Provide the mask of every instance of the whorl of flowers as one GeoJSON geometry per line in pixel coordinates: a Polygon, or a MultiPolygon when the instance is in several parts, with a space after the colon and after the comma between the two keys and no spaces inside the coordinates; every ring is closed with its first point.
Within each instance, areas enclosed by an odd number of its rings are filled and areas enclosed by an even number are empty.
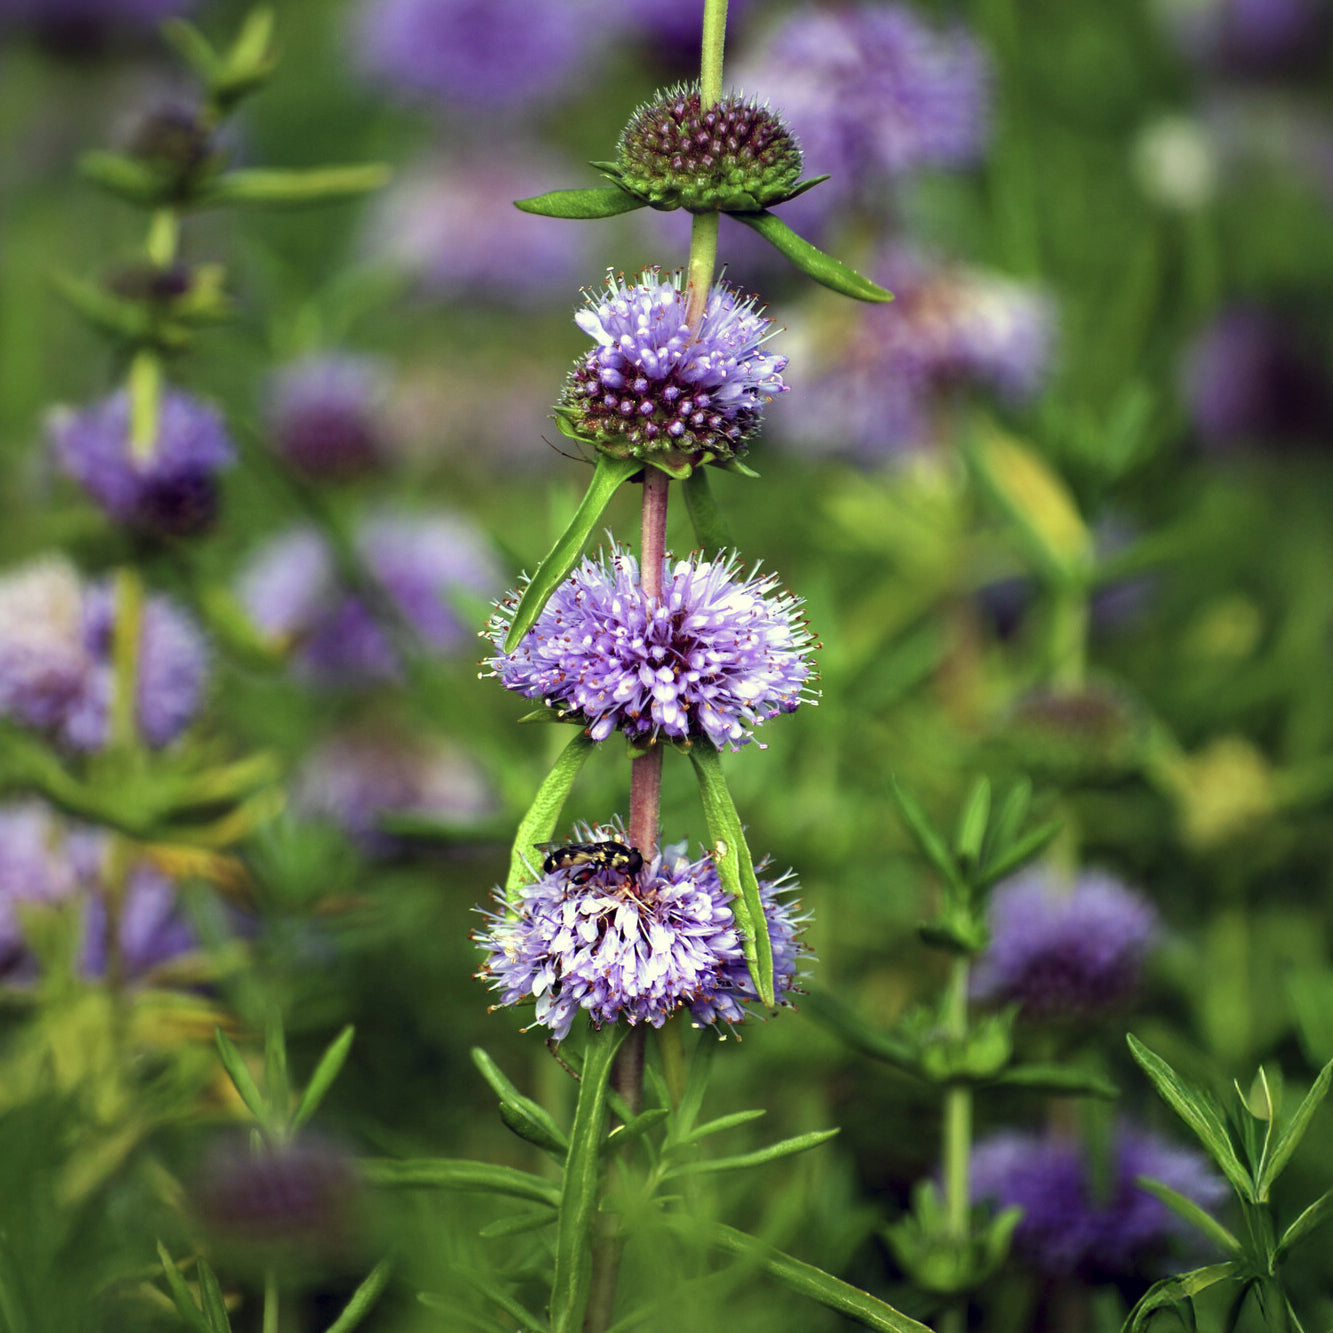
{"type": "Polygon", "coordinates": [[[234,448],[218,411],[183,392],[172,390],[163,394],[159,407],[157,434],[150,451],[139,457],[131,447],[129,394],[122,390],[81,411],[61,409],[49,419],[48,428],[57,461],[64,472],[80,483],[112,519],[142,532],[179,538],[197,533],[212,525],[218,510],[217,474],[234,461],[234,448]]]}
{"type": "MultiPolygon", "coordinates": [[[[496,911],[484,913],[487,927],[474,938],[488,954],[478,975],[498,991],[501,1006],[535,1000],[535,1020],[562,1041],[580,1009],[598,1026],[620,1020],[659,1027],[678,1010],[687,1008],[697,1026],[741,1022],[746,1003],[757,998],[744,957],[742,941],[710,854],[691,861],[682,842],[648,859],[634,881],[615,870],[566,866],[525,885],[515,916],[498,894],[496,911]]],[[[759,882],[774,956],[775,992],[782,997],[794,988],[801,949],[796,937],[802,919],[785,895],[797,886],[786,876],[759,882]]],[[[623,828],[577,829],[579,841],[624,840],[623,828]]]]}
{"type": "Polygon", "coordinates": [[[979,958],[973,985],[981,998],[1018,1003],[1027,1017],[1052,1018],[1101,1014],[1129,999],[1137,986],[1144,959],[1158,932],[1158,917],[1150,902],[1105,873],[1086,872],[1067,890],[1036,870],[1016,877],[996,889],[990,904],[991,945],[979,958]]]}
{"type": "Polygon", "coordinates": [[[345,481],[376,470],[386,459],[385,421],[388,387],[384,369],[374,358],[336,353],[311,356],[287,365],[269,377],[264,413],[274,448],[289,467],[305,478],[318,481],[345,481]]]}
{"type": "Polygon", "coordinates": [[[631,283],[610,274],[607,288],[575,316],[576,324],[596,342],[596,348],[576,363],[555,412],[564,430],[616,457],[664,457],[694,463],[737,457],[759,425],[762,403],[787,389],[780,375],[788,359],[761,350],[775,326],[724,282],[714,285],[697,329],[686,324],[688,297],[682,272],[665,276],[650,268],[631,283]]]}
{"type": "Polygon", "coordinates": [[[802,168],[801,149],[780,117],[754,100],[731,95],[704,109],[699,88],[682,85],[663,92],[636,111],[620,137],[615,176],[628,189],[661,210],[684,208],[695,213],[716,210],[757,210],[789,198],[802,168]]]}
{"type": "Polygon", "coordinates": [[[1172,1144],[1127,1122],[1121,1124],[1110,1144],[1106,1189],[1098,1189],[1099,1174],[1079,1143],[1057,1137],[1005,1132],[978,1143],[972,1155],[972,1193],[975,1200],[988,1200],[998,1208],[1021,1207],[1024,1213],[1013,1238],[1015,1255],[1047,1277],[1100,1281],[1157,1276],[1173,1248],[1180,1248],[1189,1228],[1159,1200],[1136,1183],[1140,1175],[1159,1180],[1207,1210],[1220,1206],[1227,1190],[1201,1154],[1172,1144]]]}
{"type": "MultiPolygon", "coordinates": [[[[596,741],[619,729],[632,739],[705,737],[718,747],[743,745],[761,722],[813,700],[811,651],[817,645],[800,613],[801,599],[779,589],[775,575],[742,575],[735,556],[711,560],[696,554],[674,563],[664,558],[662,599],[652,602],[642,591],[637,560],[622,548],[613,547],[608,561],[589,558],[552,594],[536,623],[511,654],[499,653],[486,661],[505,687],[584,721],[596,741]]],[[[509,628],[515,597],[501,603],[483,635],[499,647],[509,628]]]]}

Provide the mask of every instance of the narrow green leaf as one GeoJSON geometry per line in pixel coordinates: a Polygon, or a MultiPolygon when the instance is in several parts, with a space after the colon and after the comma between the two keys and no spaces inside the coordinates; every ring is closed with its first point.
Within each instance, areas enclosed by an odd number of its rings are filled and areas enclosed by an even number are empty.
{"type": "Polygon", "coordinates": [[[1000,803],[983,842],[982,865],[986,864],[998,853],[1005,851],[1016,839],[1026,819],[1032,795],[1032,784],[1026,777],[1021,777],[1011,786],[1000,803]]]}
{"type": "Polygon", "coordinates": [[[513,1333],[513,1324],[507,1320],[503,1322],[460,1309],[456,1299],[421,1291],[417,1296],[417,1301],[426,1308],[446,1313],[450,1322],[448,1326],[451,1331],[455,1328],[465,1328],[477,1330],[481,1333],[513,1333]]]}
{"type": "Polygon", "coordinates": [[[829,992],[821,990],[811,990],[802,999],[802,1009],[830,1028],[855,1050],[885,1062],[905,1072],[921,1076],[920,1065],[915,1045],[887,1031],[873,1026],[849,1005],[829,992]]]}
{"type": "Polygon", "coordinates": [[[711,1241],[719,1249],[743,1256],[755,1262],[771,1277],[782,1285],[850,1318],[863,1326],[882,1333],[931,1333],[927,1327],[866,1292],[835,1277],[820,1269],[770,1247],[738,1230],[716,1223],[707,1228],[711,1241]]]}
{"type": "Polygon", "coordinates": [[[628,1143],[638,1139],[670,1116],[670,1111],[664,1107],[646,1109],[637,1116],[633,1116],[620,1125],[611,1130],[605,1145],[608,1151],[618,1150],[628,1143]]]}
{"type": "Polygon", "coordinates": [[[517,905],[519,892],[539,870],[540,863],[537,848],[540,843],[551,840],[561,816],[565,801],[583,764],[596,745],[583,730],[572,737],[541,784],[528,810],[519,824],[511,850],[510,866],[505,888],[505,899],[512,906],[517,905]]]}
{"type": "Polygon", "coordinates": [[[1027,1063],[1008,1067],[989,1082],[997,1085],[1010,1086],[1055,1096],[1088,1095],[1114,1100],[1120,1095],[1119,1088],[1101,1075],[1074,1066],[1049,1063],[1027,1063]]]}
{"type": "Polygon", "coordinates": [[[80,175],[89,182],[129,202],[143,206],[151,206],[161,202],[168,190],[161,176],[144,163],[123,155],[104,150],[90,150],[80,156],[77,166],[80,175]]]}
{"type": "Polygon", "coordinates": [[[974,882],[978,890],[982,890],[1011,874],[1041,853],[1051,843],[1063,826],[1063,821],[1054,819],[1037,827],[1017,840],[985,867],[984,871],[976,877],[974,882]]]}
{"type": "Polygon", "coordinates": [[[474,1047],[471,1052],[472,1060],[501,1102],[501,1114],[507,1126],[521,1136],[563,1157],[568,1147],[568,1140],[558,1123],[543,1106],[520,1092],[482,1048],[474,1047]],[[506,1104],[510,1113],[506,1116],[506,1104]]]}
{"type": "Polygon", "coordinates": [[[219,1026],[215,1031],[215,1038],[223,1065],[238,1094],[262,1127],[268,1127],[268,1108],[239,1050],[228,1035],[219,1026]]]}
{"type": "Polygon", "coordinates": [[[645,207],[646,202],[616,185],[558,190],[515,201],[515,207],[526,213],[549,217],[582,220],[607,218],[645,207]]]}
{"type": "Polygon", "coordinates": [[[735,545],[727,524],[712,493],[707,468],[694,468],[683,484],[683,493],[693,528],[697,545],[707,553],[733,549],[735,545]]]}
{"type": "Polygon", "coordinates": [[[1257,1202],[1254,1183],[1237,1156],[1217,1105],[1207,1093],[1192,1087],[1179,1077],[1167,1063],[1141,1043],[1131,1034],[1126,1035],[1133,1056],[1153,1082],[1162,1097],[1193,1131],[1241,1197],[1250,1202],[1257,1202]]]}
{"type": "Polygon", "coordinates": [[[392,170],[385,164],[358,164],[346,166],[287,170],[264,168],[233,170],[219,175],[202,188],[191,202],[196,206],[243,205],[265,207],[299,207],[357,198],[382,188],[391,180],[392,170]]]}
{"type": "Polygon", "coordinates": [[[1276,1259],[1279,1264],[1284,1260],[1288,1252],[1314,1230],[1333,1217],[1333,1189],[1326,1192],[1304,1210],[1292,1223],[1283,1234],[1276,1248],[1276,1259]]]}
{"type": "Polygon", "coordinates": [[[708,1085],[712,1066],[719,1044],[713,1034],[701,1029],[690,1064],[684,1090],[676,1110],[673,1132],[678,1135],[688,1134],[694,1126],[701,1110],[708,1085]]]}
{"type": "Polygon", "coordinates": [[[606,1136],[609,1114],[605,1096],[614,1057],[628,1030],[622,1024],[589,1030],[569,1148],[560,1191],[560,1213],[557,1224],[550,1304],[551,1333],[575,1333],[582,1329],[591,1286],[592,1252],[600,1196],[603,1142],[606,1136]]]}
{"type": "Polygon", "coordinates": [[[743,945],[749,971],[761,1003],[771,1008],[775,1003],[772,947],[758,883],[745,834],[724,776],[719,751],[704,738],[695,740],[690,749],[690,756],[698,781],[705,819],[713,845],[713,858],[743,938],[743,945]]]}
{"type": "Polygon", "coordinates": [[[899,784],[896,778],[890,777],[890,789],[895,801],[913,837],[922,853],[941,875],[961,894],[967,894],[967,886],[959,872],[958,868],[943,839],[937,832],[915,797],[899,784]]]}
{"type": "Polygon", "coordinates": [[[1192,1306],[1188,1305],[1196,1294],[1234,1275],[1230,1262],[1201,1268],[1157,1282],[1139,1301],[1126,1319],[1123,1333],[1138,1333],[1147,1326],[1153,1315],[1169,1307],[1189,1306],[1189,1316],[1180,1315],[1187,1327],[1194,1327],[1192,1306]]]}
{"type": "MultiPolygon", "coordinates": [[[[491,1305],[502,1311],[512,1319],[522,1333],[547,1333],[547,1323],[527,1309],[502,1286],[491,1279],[488,1273],[475,1267],[458,1264],[451,1264],[446,1267],[450,1273],[484,1296],[491,1305]]],[[[423,1293],[423,1303],[451,1314],[457,1307],[457,1300],[433,1299],[427,1300],[423,1293]]]]}
{"type": "Polygon", "coordinates": [[[289,1104],[290,1090],[286,1046],[281,1011],[277,1005],[272,1005],[269,1010],[265,1027],[264,1060],[264,1095],[266,1104],[281,1115],[289,1104]]]}
{"type": "Polygon", "coordinates": [[[187,1282],[162,1242],[158,1241],[156,1247],[172,1300],[178,1312],[195,1333],[210,1333],[208,1322],[190,1290],[187,1282]]]}
{"type": "Polygon", "coordinates": [[[669,1145],[667,1151],[676,1151],[696,1144],[706,1138],[763,1117],[767,1112],[761,1108],[736,1112],[717,1118],[694,1129],[669,1145]]]}
{"type": "Polygon", "coordinates": [[[1183,1220],[1212,1240],[1221,1250],[1237,1258],[1242,1252],[1241,1243],[1230,1231],[1193,1200],[1181,1194],[1162,1182],[1147,1176],[1140,1176],[1135,1179],[1138,1186],[1155,1196],[1183,1220]]]}
{"type": "Polygon", "coordinates": [[[817,282],[841,294],[866,302],[886,302],[893,299],[892,294],[843,263],[821,251],[796,233],[774,214],[765,210],[754,212],[736,212],[728,214],[754,230],[772,245],[799,269],[817,282]]]}
{"type": "Polygon", "coordinates": [[[954,846],[957,857],[964,865],[973,866],[979,861],[983,842],[989,820],[991,804],[991,784],[985,776],[980,776],[974,782],[962,810],[955,838],[954,846]]]}
{"type": "Polygon", "coordinates": [[[662,1179],[667,1180],[689,1175],[707,1174],[745,1169],[795,1155],[819,1146],[836,1136],[841,1130],[835,1129],[809,1132],[780,1141],[750,1153],[683,1163],[666,1171],[662,1179]]]}
{"type": "Polygon", "coordinates": [[[463,1159],[405,1159],[404,1160],[370,1159],[359,1163],[363,1178],[373,1185],[394,1188],[438,1188],[469,1192],[492,1193],[558,1207],[561,1193],[557,1185],[530,1173],[513,1168],[463,1159]]]}
{"type": "Polygon", "coordinates": [[[190,23],[178,18],[169,18],[158,27],[162,36],[186,62],[202,84],[208,85],[220,67],[219,57],[202,33],[190,23]]]}
{"type": "Polygon", "coordinates": [[[354,1025],[347,1025],[324,1051],[301,1096],[293,1117],[293,1127],[298,1128],[308,1121],[341,1071],[351,1049],[355,1035],[354,1025]]]}
{"type": "Polygon", "coordinates": [[[392,1262],[386,1259],[377,1264],[357,1288],[334,1323],[328,1326],[326,1333],[352,1333],[370,1312],[386,1288],[392,1273],[392,1262]]]}
{"type": "Polygon", "coordinates": [[[1307,1131],[1313,1115],[1327,1095],[1333,1075],[1333,1060],[1322,1068],[1310,1090],[1290,1120],[1280,1129],[1271,1155],[1258,1180],[1259,1200],[1266,1200],[1271,1186],[1284,1168],[1307,1131]]]}
{"type": "Polygon", "coordinates": [[[232,1333],[230,1321],[217,1277],[206,1261],[201,1256],[197,1261],[197,1266],[203,1311],[212,1333],[232,1333]]]}
{"type": "Polygon", "coordinates": [[[642,470],[643,462],[633,459],[615,459],[599,452],[591,483],[569,525],[542,562],[524,590],[503,645],[503,652],[512,653],[536,621],[550,596],[576,566],[588,540],[615,492],[630,477],[642,470]]]}
{"type": "Polygon", "coordinates": [[[553,1223],[557,1216],[557,1210],[553,1207],[547,1207],[514,1214],[497,1220],[481,1228],[478,1233],[482,1238],[494,1238],[525,1233],[543,1228],[553,1223]]]}

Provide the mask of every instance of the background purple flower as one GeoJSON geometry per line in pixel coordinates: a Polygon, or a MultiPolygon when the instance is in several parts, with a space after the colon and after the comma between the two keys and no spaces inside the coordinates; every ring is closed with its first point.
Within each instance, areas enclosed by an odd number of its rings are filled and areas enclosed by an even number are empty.
{"type": "Polygon", "coordinates": [[[49,434],[60,469],[80,483],[112,519],[144,532],[181,537],[201,531],[213,522],[218,508],[217,473],[231,464],[235,453],[221,416],[212,407],[178,390],[169,390],[161,396],[157,437],[151,455],[139,460],[130,449],[129,396],[122,390],[81,411],[58,410],[49,419],[49,434]]]}
{"type": "MultiPolygon", "coordinates": [[[[98,751],[106,742],[113,683],[114,599],[109,585],[82,585],[73,567],[58,559],[35,562],[0,581],[0,713],[48,734],[73,750],[98,751]]],[[[168,745],[190,724],[202,704],[209,660],[206,641],[192,621],[167,598],[154,595],[144,603],[136,665],[136,720],[141,738],[154,749],[168,745]]]]}
{"type": "MultiPolygon", "coordinates": [[[[735,557],[708,561],[697,554],[673,564],[664,560],[662,601],[650,606],[641,589],[637,560],[621,548],[613,547],[609,563],[588,559],[553,593],[537,622],[513,652],[486,659],[505,687],[586,719],[594,740],[604,739],[618,728],[630,737],[705,735],[716,746],[740,747],[760,723],[811,700],[813,638],[800,615],[800,600],[778,589],[775,575],[740,577],[735,557]]],[[[490,621],[485,635],[499,648],[512,620],[508,603],[490,621]]]]}
{"type": "Polygon", "coordinates": [[[465,113],[522,108],[561,92],[603,39],[597,13],[588,0],[467,0],[366,0],[354,14],[353,39],[358,60],[370,76],[411,98],[425,98],[465,113]]]}
{"type": "Polygon", "coordinates": [[[1193,1234],[1163,1203],[1134,1183],[1139,1175],[1156,1178],[1206,1209],[1216,1209],[1226,1197],[1226,1188],[1200,1153],[1179,1147],[1125,1122],[1110,1141],[1109,1185],[1104,1198],[1098,1194],[1095,1171],[1083,1147],[1067,1139],[1006,1132],[977,1143],[972,1154],[972,1196],[1000,1209],[1017,1206],[1025,1210],[1014,1237],[1014,1252],[1025,1262],[1047,1277],[1100,1281],[1161,1275],[1174,1248],[1193,1234]]]}
{"type": "Polygon", "coordinates": [[[59,847],[59,821],[50,808],[37,801],[29,800],[0,807],[0,977],[10,978],[25,960],[26,943],[20,909],[25,904],[53,904],[69,898],[76,890],[75,870],[59,847]]]}
{"type": "Polygon", "coordinates": [[[1159,6],[1169,33],[1182,53],[1198,66],[1225,74],[1256,77],[1286,74],[1310,66],[1325,47],[1330,25],[1327,7],[1318,0],[1172,0],[1159,6]]]}
{"type": "Polygon", "coordinates": [[[478,294],[519,307],[547,304],[558,298],[562,305],[587,270],[589,230],[566,221],[521,213],[513,202],[569,183],[573,171],[543,158],[535,148],[519,149],[488,146],[485,153],[455,159],[433,158],[405,171],[373,206],[364,244],[369,254],[405,272],[424,295],[443,300],[478,294]]]}
{"type": "Polygon", "coordinates": [[[886,251],[872,270],[876,280],[888,286],[897,298],[889,305],[859,306],[835,328],[794,319],[787,334],[793,353],[789,378],[795,391],[770,411],[775,436],[802,453],[829,453],[868,462],[932,443],[940,432],[936,419],[944,393],[965,387],[987,390],[1014,404],[1030,398],[1043,387],[1053,359],[1056,329],[1052,300],[1034,287],[995,273],[958,266],[939,266],[896,246],[886,251]]]}
{"type": "Polygon", "coordinates": [[[388,386],[385,368],[373,358],[339,354],[309,356],[281,368],[271,376],[266,391],[265,418],[271,441],[279,456],[297,473],[312,480],[344,481],[375,469],[384,462],[388,386]]]}
{"type": "MultiPolygon", "coordinates": [[[[193,931],[180,907],[175,886],[169,878],[147,862],[138,862],[127,875],[119,911],[116,943],[119,966],[127,978],[142,978],[156,968],[194,950],[198,945],[193,931]]],[[[81,969],[86,977],[97,978],[106,975],[108,960],[108,910],[103,892],[89,891],[86,901],[84,940],[81,969]]]]}
{"type": "Polygon", "coordinates": [[[450,593],[461,592],[485,598],[499,583],[498,567],[481,534],[467,521],[451,514],[383,513],[363,522],[354,540],[374,592],[384,597],[384,606],[369,605],[365,596],[344,588],[326,541],[314,530],[300,529],[273,539],[256,554],[240,580],[240,597],[258,626],[267,633],[292,641],[302,670],[324,681],[394,678],[402,668],[391,621],[397,615],[428,649],[445,654],[457,652],[472,640],[472,630],[449,605],[450,593]]]}
{"type": "MultiPolygon", "coordinates": [[[[535,1021],[550,1028],[556,1040],[565,1038],[580,1008],[599,1026],[624,1018],[632,1024],[647,1022],[658,1028],[678,1009],[688,1006],[698,1026],[742,1021],[745,1003],[756,996],[745,969],[742,942],[710,856],[690,862],[683,843],[663,850],[644,866],[633,885],[618,872],[601,869],[579,884],[580,867],[560,869],[524,887],[517,917],[510,916],[500,896],[495,913],[485,913],[487,928],[475,938],[488,953],[481,972],[506,1005],[535,1000],[535,1021]]],[[[784,879],[761,885],[774,948],[775,988],[779,997],[793,989],[799,954],[796,936],[800,918],[779,894],[795,886],[784,879]]],[[[578,841],[624,840],[622,828],[578,829],[578,841]]]]}
{"type": "Polygon", "coordinates": [[[1067,889],[1042,870],[1032,870],[998,886],[990,902],[991,944],[979,957],[974,975],[974,994],[988,1001],[1020,1004],[1024,1015],[1031,1018],[1059,1018],[1095,1015],[1128,1001],[1137,986],[1145,957],[1159,930],[1156,912],[1148,901],[1107,874],[1087,870],[1067,889]]]}

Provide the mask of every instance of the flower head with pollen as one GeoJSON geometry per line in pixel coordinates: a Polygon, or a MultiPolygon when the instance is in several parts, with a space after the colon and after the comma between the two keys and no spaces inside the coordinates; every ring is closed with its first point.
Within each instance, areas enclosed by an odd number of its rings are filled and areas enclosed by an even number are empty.
{"type": "MultiPolygon", "coordinates": [[[[524,887],[516,913],[497,895],[497,911],[484,913],[487,927],[474,938],[487,954],[479,975],[498,992],[502,1006],[535,1000],[535,1020],[563,1041],[580,1009],[597,1025],[624,1020],[659,1027],[678,1010],[688,1008],[697,1026],[741,1022],[747,1002],[757,998],[744,958],[742,940],[710,854],[691,862],[683,842],[652,857],[633,878],[610,868],[562,867],[524,887]]],[[[775,991],[780,997],[794,989],[801,950],[796,937],[802,918],[785,894],[796,887],[786,876],[759,883],[774,956],[775,991]]],[[[624,839],[624,830],[616,826],[577,830],[579,840],[624,839]]]]}
{"type": "MultiPolygon", "coordinates": [[[[632,739],[707,737],[715,746],[740,747],[760,723],[814,699],[811,653],[816,643],[800,613],[801,599],[778,589],[775,575],[742,575],[735,558],[708,560],[697,554],[673,563],[664,559],[662,598],[654,603],[642,591],[637,560],[621,548],[613,547],[608,561],[589,558],[552,594],[536,623],[511,654],[501,652],[486,661],[505,687],[586,722],[593,740],[602,740],[618,729],[632,739]]],[[[502,603],[484,634],[499,648],[511,623],[513,600],[502,603]]]]}
{"type": "Polygon", "coordinates": [[[774,324],[724,282],[714,285],[697,328],[687,326],[688,293],[682,272],[666,276],[649,268],[632,283],[610,276],[607,288],[574,317],[597,346],[576,363],[555,414],[563,430],[613,456],[643,458],[680,468],[739,456],[758,427],[764,402],[787,389],[780,375],[788,359],[762,350],[774,330],[774,324]]]}

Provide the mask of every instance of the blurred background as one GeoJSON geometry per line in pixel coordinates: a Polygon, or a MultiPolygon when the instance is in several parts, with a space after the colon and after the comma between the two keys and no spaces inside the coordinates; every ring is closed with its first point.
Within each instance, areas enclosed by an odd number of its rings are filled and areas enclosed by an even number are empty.
{"type": "MultiPolygon", "coordinates": [[[[504,1129],[468,1051],[482,1044],[525,1091],[568,1108],[573,1086],[518,1014],[491,1011],[469,935],[507,866],[509,837],[565,736],[515,724],[527,706],[478,674],[488,605],[535,565],[571,514],[591,473],[547,415],[585,341],[571,315],[608,271],[684,264],[686,215],[642,211],[591,224],[524,216],[513,199],[591,184],[636,106],[697,68],[698,0],[286,0],[277,6],[278,70],[208,148],[236,168],[385,162],[393,178],[367,198],[304,209],[205,208],[184,218],[179,255],[187,266],[223,265],[226,314],[167,365],[168,382],[220,408],[236,449],[210,529],[184,547],[126,537],[60,463],[61,429],[124,382],[128,364],[64,297],[71,280],[124,293],[143,252],[147,216],[79,175],[87,151],[153,152],[144,127],[184,123],[200,94],[155,24],[181,14],[224,47],[247,9],[228,0],[0,0],[0,639],[55,611],[53,593],[10,595],[40,560],[96,581],[131,559],[206,639],[189,729],[162,753],[218,766],[261,757],[272,785],[214,861],[136,842],[156,896],[114,970],[67,945],[37,899],[63,904],[91,940],[99,870],[71,879],[70,846],[87,824],[38,801],[28,769],[0,763],[0,917],[6,984],[0,1059],[0,1232],[11,1239],[0,1280],[27,1294],[32,1329],[177,1327],[150,1292],[155,1237],[220,1256],[241,1328],[258,1328],[254,1244],[291,1244],[292,1328],[323,1328],[380,1251],[401,1253],[404,1276],[366,1328],[500,1327],[420,1307],[413,1290],[445,1291],[467,1267],[524,1281],[512,1240],[476,1238],[498,1207],[467,1198],[358,1195],[349,1154],[473,1156],[531,1166],[534,1152],[504,1129]],[[248,1191],[231,1135],[244,1116],[215,1063],[213,1023],[249,1039],[276,1005],[300,1076],[346,1023],[357,1038],[302,1157],[248,1191]],[[340,601],[338,564],[317,535],[331,524],[399,605],[392,632],[340,601]]],[[[850,6],[732,0],[725,83],[781,110],[825,183],[780,211],[799,232],[896,291],[892,305],[863,307],[813,286],[739,224],[721,221],[726,278],[768,305],[790,381],[747,459],[760,480],[717,473],[712,486],[741,550],[802,596],[819,639],[822,697],[725,761],[754,851],[796,871],[810,919],[808,981],[885,1029],[939,989],[945,970],[915,935],[936,893],[888,796],[892,774],[946,825],[978,773],[1004,787],[1028,775],[1038,812],[1064,821],[1042,872],[1070,882],[1101,872],[1151,903],[1157,926],[1138,987],[1090,1019],[1019,1024],[1033,1052],[1089,1061],[1123,1090],[1114,1115],[1186,1144],[1123,1047],[1129,1029],[1200,1081],[1247,1085],[1260,1061],[1302,1087],[1332,1055],[1333,529],[1333,228],[1332,17],[1322,0],[995,0],[850,6]]],[[[713,1063],[712,1114],[766,1106],[764,1139],[839,1124],[841,1137],[785,1170],[717,1185],[719,1215],[912,1309],[886,1229],[939,1160],[936,1094],[852,1052],[799,1005],[726,1041],[713,1063]]],[[[1033,1236],[974,1302],[979,1329],[1108,1329],[1174,1257],[1135,1251],[1116,1263],[1052,1260],[1033,1236]]],[[[697,1327],[836,1330],[841,1318],[737,1279],[697,1327]]],[[[610,745],[578,781],[567,816],[598,821],[627,808],[626,768],[610,745]]],[[[1282,1184],[1295,1211],[1333,1183],[1333,1141],[1325,1112],[1282,1184]]],[[[1014,1092],[980,1098],[977,1135],[1036,1130],[1066,1112],[1014,1092]]],[[[667,762],[664,838],[706,840],[691,775],[667,762]]],[[[1314,1245],[1293,1280],[1312,1327],[1333,1321],[1333,1266],[1314,1245]]],[[[622,541],[637,535],[633,486],[607,512],[622,541]]],[[[653,1288],[651,1256],[630,1253],[626,1281],[653,1288]]],[[[677,504],[668,539],[682,553],[693,537],[677,504]]]]}

